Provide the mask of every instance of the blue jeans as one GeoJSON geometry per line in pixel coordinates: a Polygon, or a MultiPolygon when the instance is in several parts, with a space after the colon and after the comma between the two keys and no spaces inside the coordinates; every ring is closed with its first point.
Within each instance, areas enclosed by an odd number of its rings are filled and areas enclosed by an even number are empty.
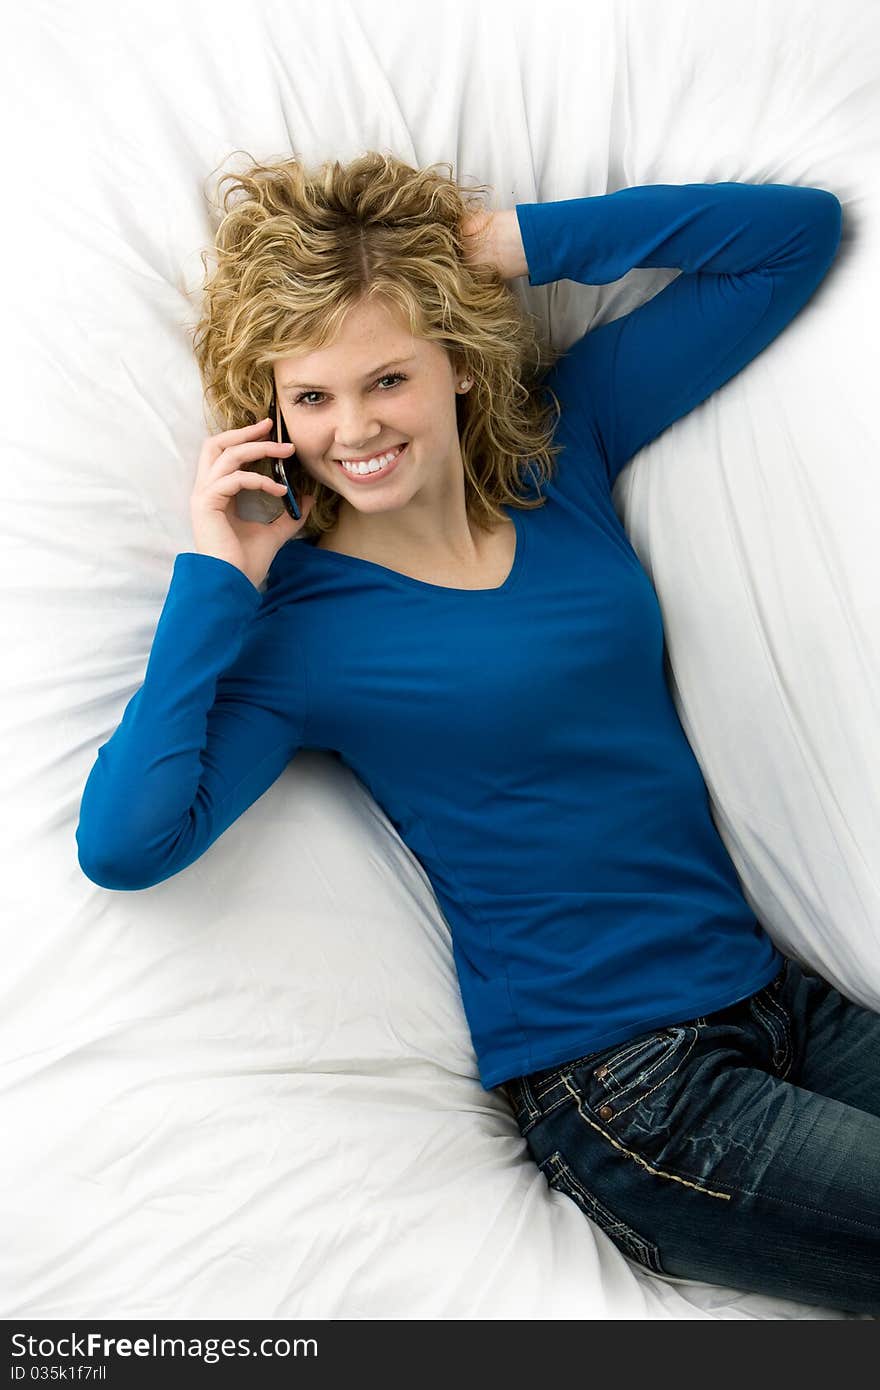
{"type": "Polygon", "coordinates": [[[754,995],[711,1014],[647,1033],[572,1061],[503,1084],[529,1151],[550,1185],[570,1197],[625,1255],[653,1274],[704,1281],[856,1313],[880,1314],[880,1015],[849,1001],[817,974],[788,956],[779,975],[754,995]]]}

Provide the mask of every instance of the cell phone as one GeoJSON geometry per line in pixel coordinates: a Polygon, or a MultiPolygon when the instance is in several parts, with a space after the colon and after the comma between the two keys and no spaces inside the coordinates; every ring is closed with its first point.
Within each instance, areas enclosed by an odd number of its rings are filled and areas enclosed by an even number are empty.
{"type": "MultiPolygon", "coordinates": [[[[275,520],[285,509],[296,520],[301,519],[301,510],[297,499],[296,490],[298,468],[294,455],[287,458],[269,456],[241,465],[246,469],[268,476],[285,485],[286,494],[282,496],[272,496],[265,492],[254,490],[241,490],[235,497],[236,512],[240,519],[268,524],[275,520]]],[[[270,413],[273,423],[269,436],[272,442],[291,442],[284,421],[277,398],[274,392],[270,413]]]]}

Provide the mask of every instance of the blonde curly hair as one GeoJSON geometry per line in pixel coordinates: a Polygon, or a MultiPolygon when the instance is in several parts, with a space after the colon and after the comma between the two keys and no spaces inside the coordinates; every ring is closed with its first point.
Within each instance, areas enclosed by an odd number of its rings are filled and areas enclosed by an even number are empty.
{"type": "MultiPolygon", "coordinates": [[[[535,320],[525,312],[494,265],[469,263],[464,257],[462,219],[484,208],[476,193],[490,191],[484,183],[467,193],[453,180],[451,163],[448,176],[411,166],[393,155],[370,151],[344,164],[335,159],[310,170],[295,158],[253,163],[245,172],[221,177],[232,184],[214,204],[222,213],[212,249],[200,252],[205,277],[201,314],[190,328],[206,401],[216,420],[208,423],[209,433],[251,425],[271,413],[275,394],[274,362],[330,344],[351,307],[376,298],[400,310],[413,335],[439,344],[463,364],[475,387],[456,400],[468,516],[479,529],[490,530],[503,519],[502,505],[531,509],[545,504],[543,496],[523,496],[527,466],[536,482],[552,477],[560,447],[551,443],[561,409],[556,395],[539,380],[559,356],[538,338],[535,320]],[[216,254],[216,269],[208,268],[210,254],[216,254]],[[543,388],[556,405],[540,397],[543,388]]],[[[293,487],[316,496],[300,535],[315,538],[336,526],[340,494],[310,477],[297,479],[291,466],[293,487]]]]}

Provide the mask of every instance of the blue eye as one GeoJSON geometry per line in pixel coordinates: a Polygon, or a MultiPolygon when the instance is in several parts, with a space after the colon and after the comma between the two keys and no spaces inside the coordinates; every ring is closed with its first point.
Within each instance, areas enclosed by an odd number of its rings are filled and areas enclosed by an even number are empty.
{"type": "MultiPolygon", "coordinates": [[[[308,392],[304,392],[294,398],[293,404],[298,405],[303,404],[308,408],[313,408],[319,403],[306,401],[307,396],[323,395],[323,392],[313,391],[308,392]]],[[[406,381],[406,375],[399,373],[391,373],[379,378],[378,382],[391,380],[395,385],[399,382],[406,381]]],[[[394,387],[386,388],[388,391],[394,387]]]]}

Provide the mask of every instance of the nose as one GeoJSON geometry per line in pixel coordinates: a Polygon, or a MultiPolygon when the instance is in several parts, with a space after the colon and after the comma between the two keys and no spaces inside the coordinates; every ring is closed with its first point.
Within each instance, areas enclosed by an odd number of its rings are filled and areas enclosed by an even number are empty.
{"type": "Polygon", "coordinates": [[[349,457],[366,456],[370,453],[372,446],[370,442],[366,441],[355,443],[348,443],[338,440],[336,448],[349,457]]]}
{"type": "Polygon", "coordinates": [[[368,454],[375,443],[383,438],[383,426],[377,421],[371,429],[365,420],[363,407],[353,405],[348,408],[340,406],[340,422],[335,437],[338,451],[348,455],[368,454]]]}
{"type": "Polygon", "coordinates": [[[362,434],[358,438],[353,431],[347,439],[337,437],[335,452],[351,457],[366,456],[373,450],[375,442],[381,436],[381,432],[368,438],[362,434]]]}

